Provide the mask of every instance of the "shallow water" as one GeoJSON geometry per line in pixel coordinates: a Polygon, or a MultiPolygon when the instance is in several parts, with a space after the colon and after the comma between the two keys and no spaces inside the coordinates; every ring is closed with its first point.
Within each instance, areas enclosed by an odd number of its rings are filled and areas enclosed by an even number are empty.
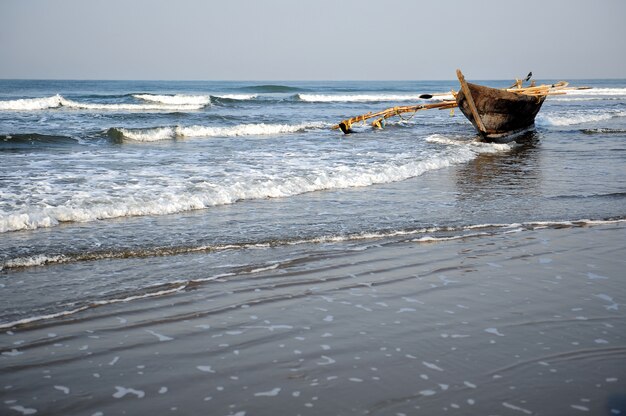
{"type": "MultiPolygon", "coordinates": [[[[625,225],[623,221],[603,225],[550,227],[540,226],[482,230],[482,234],[451,240],[412,239],[405,242],[311,244],[302,247],[289,259],[262,270],[247,270],[207,282],[196,281],[179,294],[94,307],[67,319],[9,331],[0,336],[3,346],[2,394],[6,408],[24,412],[27,408],[47,414],[98,414],[152,412],[235,414],[424,414],[447,412],[454,414],[618,414],[626,409],[623,385],[626,375],[623,265],[625,225]]],[[[200,261],[204,254],[193,254],[185,262],[200,261]]]]}
{"type": "Polygon", "coordinates": [[[278,402],[292,413],[412,413],[416,406],[434,412],[468,409],[497,414],[567,414],[619,399],[615,385],[623,385],[623,286],[620,275],[626,213],[626,82],[617,80],[575,81],[595,88],[548,98],[536,121],[536,129],[512,144],[482,144],[465,118],[436,110],[391,123],[382,131],[356,125],[357,134],[344,136],[329,127],[348,116],[416,102],[418,95],[457,88],[454,82],[294,82],[288,83],[0,81],[0,316],[4,408],[23,413],[31,408],[55,414],[154,410],[165,405],[191,413],[212,408],[221,413],[271,414],[278,402]],[[337,344],[323,339],[328,332],[338,338],[337,344]],[[538,395],[535,384],[554,395],[538,395]],[[502,383],[495,375],[521,380],[502,383]],[[540,407],[547,397],[561,397],[540,407]],[[247,361],[240,354],[249,348],[247,361]]]}

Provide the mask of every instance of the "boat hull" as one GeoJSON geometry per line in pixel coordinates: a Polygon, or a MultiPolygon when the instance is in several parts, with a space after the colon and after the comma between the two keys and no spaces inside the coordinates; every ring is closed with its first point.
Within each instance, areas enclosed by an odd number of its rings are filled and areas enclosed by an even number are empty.
{"type": "Polygon", "coordinates": [[[500,139],[515,135],[533,128],[535,118],[541,107],[546,97],[545,95],[537,96],[524,95],[470,83],[466,84],[484,129],[481,129],[474,116],[467,98],[463,90],[459,91],[456,98],[459,109],[485,139],[500,139]]]}

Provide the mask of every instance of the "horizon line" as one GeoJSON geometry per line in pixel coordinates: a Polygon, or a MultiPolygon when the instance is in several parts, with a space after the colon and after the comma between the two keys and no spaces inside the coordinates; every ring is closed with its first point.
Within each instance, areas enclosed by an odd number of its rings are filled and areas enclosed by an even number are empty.
{"type": "MultiPolygon", "coordinates": [[[[176,79],[154,78],[139,79],[112,78],[0,78],[0,81],[77,81],[92,82],[96,81],[117,82],[420,82],[443,81],[459,81],[455,78],[445,79],[350,79],[251,79],[176,79]]],[[[567,78],[571,80],[626,80],[626,77],[622,78],[615,77],[603,78],[592,77],[590,78],[567,78]]],[[[513,80],[516,78],[470,78],[476,81],[508,81],[513,80]]],[[[544,78],[533,78],[538,81],[560,79],[562,78],[553,78],[548,77],[544,78]]]]}

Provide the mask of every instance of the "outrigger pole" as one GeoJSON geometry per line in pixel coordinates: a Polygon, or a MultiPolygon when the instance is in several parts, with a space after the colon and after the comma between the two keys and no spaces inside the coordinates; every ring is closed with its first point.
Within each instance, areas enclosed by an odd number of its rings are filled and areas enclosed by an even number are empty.
{"type": "Polygon", "coordinates": [[[348,134],[352,132],[351,128],[353,123],[364,122],[370,118],[378,118],[371,123],[372,127],[383,128],[386,119],[395,116],[399,116],[405,113],[411,113],[415,114],[417,111],[431,109],[448,109],[457,107],[456,101],[452,100],[447,100],[436,103],[405,106],[399,106],[390,108],[374,113],[368,113],[350,118],[342,121],[338,124],[331,127],[334,129],[340,129],[344,134],[348,134]]]}

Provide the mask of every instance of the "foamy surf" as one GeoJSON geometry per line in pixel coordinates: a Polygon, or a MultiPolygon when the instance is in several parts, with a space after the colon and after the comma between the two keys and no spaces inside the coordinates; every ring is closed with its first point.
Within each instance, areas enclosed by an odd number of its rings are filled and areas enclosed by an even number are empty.
{"type": "Polygon", "coordinates": [[[514,147],[515,143],[490,143],[477,140],[468,140],[459,138],[449,137],[439,134],[436,134],[426,137],[425,141],[432,143],[442,144],[446,145],[464,147],[478,154],[485,153],[498,153],[510,151],[514,147]]]}
{"type": "Polygon", "coordinates": [[[592,89],[571,90],[567,90],[567,95],[570,96],[626,96],[626,88],[590,88],[592,89]]]}
{"type": "Polygon", "coordinates": [[[126,140],[142,142],[150,142],[175,139],[176,135],[175,128],[171,127],[160,127],[162,128],[138,129],[112,128],[107,131],[107,134],[117,140],[126,140]]]}
{"type": "Polygon", "coordinates": [[[245,101],[257,99],[258,94],[248,94],[240,93],[238,94],[223,94],[201,95],[194,95],[176,94],[172,95],[154,94],[134,94],[133,97],[144,101],[170,105],[199,105],[204,106],[212,104],[212,98],[215,98],[224,100],[245,101]]]}
{"type": "Polygon", "coordinates": [[[441,169],[455,164],[467,162],[475,157],[476,153],[465,147],[460,147],[444,155],[431,156],[424,160],[412,161],[400,165],[394,160],[381,164],[377,164],[348,169],[343,166],[328,166],[309,174],[307,170],[298,172],[294,171],[282,173],[278,176],[263,179],[255,176],[235,178],[233,184],[212,184],[200,192],[179,192],[175,189],[160,189],[156,195],[147,189],[143,193],[135,191],[131,194],[123,196],[107,196],[107,203],[91,204],[89,198],[79,198],[74,201],[70,200],[62,206],[32,207],[19,212],[3,213],[0,217],[0,233],[21,230],[29,230],[56,226],[64,222],[84,222],[123,217],[171,214],[230,204],[243,200],[289,197],[310,192],[363,187],[379,184],[396,182],[419,176],[426,172],[441,169]]]}
{"type": "MultiPolygon", "coordinates": [[[[144,258],[148,257],[169,256],[202,252],[215,252],[229,250],[237,250],[258,249],[283,246],[294,246],[310,244],[325,244],[359,242],[371,240],[408,241],[419,243],[433,243],[474,238],[499,234],[506,234],[550,228],[567,228],[586,227],[626,223],[626,218],[618,219],[585,219],[569,220],[535,221],[519,223],[492,223],[452,226],[435,226],[412,229],[392,230],[376,232],[366,232],[350,234],[332,234],[308,238],[265,241],[193,246],[151,247],[131,250],[126,249],[61,254],[37,254],[30,256],[12,258],[4,260],[0,265],[0,270],[18,269],[55,264],[60,264],[110,259],[144,258]]],[[[263,269],[252,269],[251,272],[257,272],[263,269]]],[[[265,269],[275,269],[275,265],[265,269]]]]}
{"type": "Polygon", "coordinates": [[[257,98],[258,98],[258,94],[221,94],[219,95],[215,95],[215,97],[222,99],[241,101],[253,100],[257,98]]]}
{"type": "Polygon", "coordinates": [[[136,94],[132,96],[145,101],[171,105],[197,105],[204,106],[211,103],[210,96],[206,95],[184,95],[180,94],[172,95],[164,95],[142,94],[136,94]]]}
{"type": "MultiPolygon", "coordinates": [[[[276,276],[276,270],[291,267],[292,259],[273,259],[268,261],[238,265],[220,273],[213,273],[203,276],[176,279],[172,281],[117,291],[107,296],[86,296],[81,299],[59,304],[55,308],[35,310],[30,313],[8,317],[0,325],[0,329],[8,330],[7,334],[12,335],[19,327],[68,317],[91,309],[153,298],[180,294],[189,288],[212,282],[219,284],[226,284],[230,278],[255,275],[269,272],[276,276]]],[[[394,245],[400,241],[406,243],[410,242],[421,245],[441,244],[449,241],[486,238],[505,235],[512,232],[521,233],[548,228],[559,229],[566,227],[571,228],[611,224],[624,224],[626,219],[606,220],[596,220],[583,219],[572,221],[554,221],[502,224],[481,224],[453,227],[432,228],[385,233],[373,236],[361,235],[352,236],[357,240],[365,238],[382,239],[390,237],[420,234],[414,238],[385,240],[376,245],[381,247],[387,244],[394,250],[403,246],[394,245]]],[[[620,305],[614,297],[594,289],[593,297],[603,301],[605,310],[618,310],[620,305]]],[[[529,259],[540,265],[548,265],[554,260],[546,255],[555,252],[543,249],[529,259]]],[[[608,276],[592,272],[578,273],[590,280],[610,280],[608,276]]],[[[169,341],[173,338],[151,330],[146,331],[162,341],[169,341]]],[[[440,274],[438,277],[444,285],[458,283],[453,279],[440,274]]],[[[5,356],[16,356],[24,353],[16,348],[4,353],[5,356]]],[[[487,267],[496,268],[505,267],[498,261],[486,262],[487,267]]],[[[505,336],[496,328],[489,327],[484,331],[499,336],[505,336]]],[[[316,243],[316,239],[286,242],[284,244],[316,243]]],[[[426,362],[422,362],[426,367],[438,371],[443,371],[439,366],[426,362]]],[[[404,301],[414,304],[424,303],[412,297],[404,297],[404,301]]],[[[351,236],[338,236],[337,241],[351,241],[351,236]]],[[[128,322],[124,316],[116,316],[120,323],[124,324],[128,322]]],[[[415,308],[403,308],[398,311],[415,312],[415,308]]],[[[333,315],[326,315],[325,322],[333,321],[333,315]]],[[[595,270],[596,265],[587,263],[587,267],[595,270]]],[[[48,337],[56,337],[56,333],[49,332],[48,337]]],[[[248,308],[250,303],[243,303],[242,308],[248,308]]],[[[457,305],[460,309],[467,310],[467,306],[457,305]]],[[[575,274],[569,274],[573,280],[577,278],[575,274]]],[[[380,306],[387,307],[387,304],[378,302],[380,306]]],[[[314,283],[319,284],[326,280],[322,279],[314,283]]],[[[332,235],[324,240],[334,240],[332,235]]],[[[372,284],[368,280],[364,285],[372,284]]],[[[556,279],[561,279],[557,272],[556,279]]],[[[247,248],[243,244],[240,249],[247,248]]],[[[233,336],[240,332],[232,332],[233,336]]],[[[116,362],[116,357],[110,365],[116,362]]]]}
{"type": "Polygon", "coordinates": [[[288,124],[267,124],[263,123],[251,124],[241,124],[229,127],[195,126],[155,127],[157,128],[139,129],[113,128],[108,131],[109,136],[119,139],[144,142],[149,142],[165,140],[170,140],[178,138],[207,137],[228,137],[251,136],[264,136],[304,132],[308,130],[321,129],[329,127],[329,124],[321,122],[310,122],[312,123],[288,124]]]}
{"type": "Polygon", "coordinates": [[[620,110],[612,110],[603,112],[579,110],[574,112],[559,112],[558,114],[546,113],[539,113],[536,119],[536,124],[540,125],[560,127],[587,123],[604,121],[621,117],[626,117],[626,111],[620,110]]]}
{"type": "Polygon", "coordinates": [[[253,124],[242,124],[230,127],[193,126],[186,127],[176,126],[176,135],[180,137],[225,137],[248,136],[260,136],[301,132],[311,129],[321,129],[329,126],[328,124],[320,122],[314,122],[310,123],[303,123],[291,125],[289,124],[267,124],[263,123],[253,124]]]}
{"type": "Polygon", "coordinates": [[[61,107],[70,109],[81,110],[125,111],[190,111],[202,109],[208,103],[201,103],[199,102],[191,103],[184,100],[168,102],[159,101],[149,104],[119,103],[115,104],[105,103],[81,102],[64,98],[64,97],[58,94],[50,97],[10,100],[0,101],[0,111],[34,111],[61,108],[61,107]]]}
{"type": "Polygon", "coordinates": [[[141,104],[123,103],[117,104],[95,103],[91,103],[79,102],[62,98],[60,103],[64,107],[73,109],[90,110],[121,111],[190,111],[202,109],[205,105],[203,104],[167,104],[163,103],[147,104],[141,104]]]}
{"type": "Polygon", "coordinates": [[[59,94],[50,97],[9,100],[0,101],[0,110],[5,111],[5,110],[24,111],[41,110],[59,107],[62,105],[63,98],[59,94]]]}

